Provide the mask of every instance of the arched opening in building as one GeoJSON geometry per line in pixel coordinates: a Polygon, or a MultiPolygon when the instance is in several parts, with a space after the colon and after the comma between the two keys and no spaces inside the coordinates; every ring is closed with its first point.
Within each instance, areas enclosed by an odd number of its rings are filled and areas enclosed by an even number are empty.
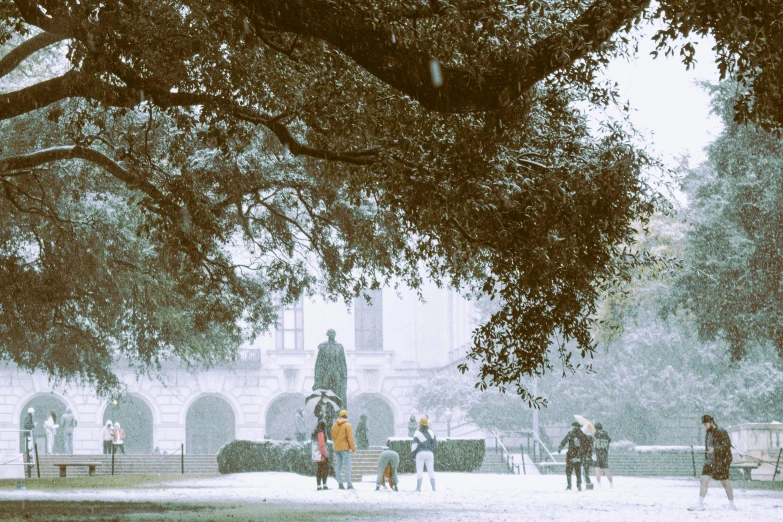
{"type": "Polygon", "coordinates": [[[232,407],[226,400],[214,395],[208,395],[199,398],[190,405],[186,417],[186,453],[191,454],[217,454],[222,446],[236,439],[236,426],[235,417],[232,407]]]}
{"type": "Polygon", "coordinates": [[[295,418],[298,408],[304,408],[305,427],[306,433],[309,435],[315,427],[315,418],[312,411],[305,407],[305,396],[298,393],[287,393],[276,398],[267,409],[265,438],[275,440],[296,440],[295,435],[295,418]]]}
{"type": "MultiPolygon", "coordinates": [[[[34,397],[25,404],[20,415],[19,424],[19,429],[22,430],[24,425],[24,420],[30,407],[34,409],[33,418],[35,425],[32,436],[38,447],[39,454],[46,454],[46,438],[44,424],[50,415],[51,411],[54,409],[58,425],[67,407],[65,403],[59,398],[52,394],[42,394],[34,397]]],[[[64,452],[64,440],[61,431],[57,429],[54,440],[53,453],[60,454],[64,452]]],[[[19,444],[20,452],[24,453],[25,437],[25,433],[20,433],[20,440],[19,444]]]]}
{"type": "Polygon", "coordinates": [[[153,450],[153,417],[152,412],[145,400],[138,396],[128,395],[109,403],[104,412],[102,425],[106,425],[107,421],[111,420],[113,424],[120,423],[121,427],[127,436],[123,442],[125,452],[129,454],[150,454],[153,450]]]}
{"type": "Polygon", "coordinates": [[[395,423],[393,411],[390,405],[380,394],[370,393],[365,393],[351,400],[351,408],[349,411],[349,420],[353,426],[355,435],[356,428],[360,421],[361,415],[367,415],[368,439],[370,446],[385,446],[388,438],[394,436],[394,429],[395,423]]]}

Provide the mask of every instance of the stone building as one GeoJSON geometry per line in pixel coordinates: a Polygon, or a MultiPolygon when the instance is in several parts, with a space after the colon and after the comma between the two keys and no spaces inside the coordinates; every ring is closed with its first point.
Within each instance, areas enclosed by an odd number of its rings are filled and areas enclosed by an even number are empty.
{"type": "MultiPolygon", "coordinates": [[[[470,304],[448,289],[425,288],[426,303],[418,300],[413,292],[388,290],[370,292],[372,305],[358,299],[350,312],[344,304],[303,299],[295,306],[281,310],[278,328],[241,350],[239,361],[230,366],[190,373],[173,361],[166,363],[161,380],[138,377],[131,368],[118,365],[115,370],[130,392],[116,402],[99,399],[93,390],[81,387],[53,387],[45,374],[23,372],[11,365],[0,368],[0,453],[19,452],[21,421],[29,406],[35,408],[36,436],[41,449],[45,417],[53,408],[59,418],[69,406],[79,420],[74,439],[75,453],[101,453],[101,429],[106,420],[119,421],[126,431],[127,453],[174,452],[183,444],[187,454],[215,454],[223,444],[236,438],[253,440],[293,438],[295,412],[312,388],[317,345],[326,340],[326,331],[333,327],[347,354],[349,417],[356,424],[361,413],[369,413],[370,444],[381,444],[390,436],[406,434],[408,418],[417,413],[411,391],[433,369],[442,367],[465,353],[472,329],[470,304]]],[[[57,434],[54,453],[62,452],[62,436],[57,434]]]]}

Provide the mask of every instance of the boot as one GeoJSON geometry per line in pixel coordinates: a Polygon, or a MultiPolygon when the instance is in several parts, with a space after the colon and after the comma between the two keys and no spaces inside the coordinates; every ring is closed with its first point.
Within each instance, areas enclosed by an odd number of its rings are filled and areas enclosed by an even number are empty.
{"type": "Polygon", "coordinates": [[[415,491],[417,492],[421,492],[421,489],[422,479],[417,479],[417,487],[415,491]]]}
{"type": "Polygon", "coordinates": [[[430,479],[431,484],[432,488],[432,491],[436,491],[435,484],[435,479],[430,479]]]}
{"type": "Polygon", "coordinates": [[[398,492],[398,488],[396,484],[395,486],[394,484],[393,489],[396,492],[398,492]]]}
{"type": "Polygon", "coordinates": [[[380,491],[380,486],[376,486],[375,492],[380,491]]]}

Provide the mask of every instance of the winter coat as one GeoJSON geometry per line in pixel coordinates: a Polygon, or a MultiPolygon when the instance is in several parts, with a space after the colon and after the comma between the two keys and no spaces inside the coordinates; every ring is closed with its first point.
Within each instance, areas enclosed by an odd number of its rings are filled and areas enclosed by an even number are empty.
{"type": "Polygon", "coordinates": [[[326,448],[326,437],[324,432],[319,432],[316,437],[311,439],[311,444],[312,458],[313,462],[322,462],[328,459],[328,452],[326,448]]]}
{"type": "Polygon", "coordinates": [[[332,428],[332,439],[334,442],[334,451],[345,451],[349,450],[356,451],[356,447],[354,439],[352,426],[345,418],[339,417],[332,428]]]}
{"type": "Polygon", "coordinates": [[[412,456],[423,451],[433,451],[437,448],[438,442],[435,434],[431,430],[424,428],[424,430],[420,429],[415,432],[411,444],[411,450],[412,456]],[[429,440],[425,434],[425,433],[429,435],[429,440]]]}
{"type": "MultiPolygon", "coordinates": [[[[23,425],[23,429],[31,432],[35,427],[35,425],[33,419],[33,414],[29,413],[25,417],[23,425]]],[[[27,434],[31,436],[31,433],[27,434]]]]}
{"type": "Polygon", "coordinates": [[[57,429],[59,425],[55,423],[54,419],[50,415],[45,422],[44,424],[44,428],[47,434],[51,433],[53,435],[55,434],[57,429]]]}
{"type": "Polygon", "coordinates": [[[593,441],[593,436],[585,434],[585,438],[584,443],[582,447],[582,451],[581,456],[584,459],[591,459],[592,457],[594,444],[593,441]]]}
{"type": "Polygon", "coordinates": [[[125,435],[124,429],[120,425],[119,429],[116,425],[112,431],[112,442],[119,445],[124,443],[125,435]]]}
{"type": "Polygon", "coordinates": [[[62,422],[61,426],[65,432],[72,432],[78,424],[77,421],[72,413],[66,413],[62,417],[62,422]]]}
{"type": "Polygon", "coordinates": [[[367,424],[365,420],[361,420],[357,426],[356,431],[356,442],[358,449],[364,450],[369,449],[368,432],[367,424]]]}
{"type": "Polygon", "coordinates": [[[596,453],[608,453],[611,440],[608,434],[605,430],[600,429],[595,431],[594,438],[594,445],[596,453]]]}
{"type": "Polygon", "coordinates": [[[103,441],[111,441],[113,438],[113,427],[107,425],[103,427],[102,431],[102,435],[103,441]]]}
{"type": "Polygon", "coordinates": [[[716,426],[708,430],[705,436],[705,458],[708,462],[712,462],[717,467],[726,466],[730,464],[733,460],[731,452],[731,443],[730,438],[726,430],[716,426]],[[711,447],[715,449],[713,455],[706,451],[711,447]]]}
{"type": "Polygon", "coordinates": [[[561,442],[559,446],[559,452],[566,446],[568,446],[566,457],[569,460],[580,460],[582,456],[583,446],[587,443],[586,440],[587,436],[578,428],[574,427],[561,442]]]}

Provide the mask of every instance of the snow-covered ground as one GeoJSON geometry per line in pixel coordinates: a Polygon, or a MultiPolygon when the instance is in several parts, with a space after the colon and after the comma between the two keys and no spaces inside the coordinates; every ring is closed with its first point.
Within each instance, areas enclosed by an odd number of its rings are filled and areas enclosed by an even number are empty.
{"type": "MultiPolygon", "coordinates": [[[[438,473],[436,485],[439,491],[433,493],[425,476],[422,493],[415,493],[415,475],[401,475],[399,493],[388,491],[375,492],[373,482],[356,483],[354,491],[331,490],[323,492],[315,492],[315,479],[288,473],[247,473],[179,481],[148,487],[124,490],[18,491],[0,491],[0,500],[38,499],[72,501],[86,500],[107,501],[254,503],[300,504],[304,507],[349,513],[354,509],[379,514],[388,513],[390,521],[420,520],[423,513],[443,515],[447,521],[489,522],[525,520],[558,521],[654,521],[685,520],[734,521],[742,520],[765,521],[783,521],[783,492],[736,490],[736,503],[740,512],[728,512],[725,493],[719,483],[712,483],[705,504],[708,510],[698,513],[687,511],[687,507],[695,503],[698,493],[698,482],[693,479],[668,479],[617,477],[613,490],[602,478],[603,487],[590,491],[565,491],[565,478],[559,475],[522,476],[438,473]]],[[[330,487],[336,487],[334,480],[330,478],[330,487]]]]}

